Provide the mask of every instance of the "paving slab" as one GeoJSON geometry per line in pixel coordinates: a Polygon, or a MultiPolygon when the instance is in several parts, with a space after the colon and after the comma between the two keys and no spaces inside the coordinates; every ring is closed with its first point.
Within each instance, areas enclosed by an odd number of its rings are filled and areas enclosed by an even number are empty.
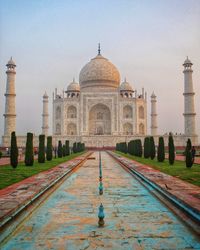
{"type": "Polygon", "coordinates": [[[86,161],[81,167],[62,183],[60,187],[51,194],[20,226],[4,244],[0,246],[1,250],[12,250],[35,249],[41,250],[53,249],[80,250],[78,249],[97,250],[130,250],[134,249],[139,250],[153,250],[200,249],[200,241],[179,218],[178,218],[161,202],[152,195],[150,191],[143,186],[140,182],[127,172],[112,158],[107,153],[102,152],[102,168],[103,176],[104,194],[100,196],[98,192],[99,178],[98,153],[94,154],[96,159],[86,161]],[[105,227],[98,227],[98,206],[103,203],[105,215],[105,227]]]}
{"type": "Polygon", "coordinates": [[[119,155],[113,152],[109,152],[112,153],[121,163],[125,164],[135,170],[154,183],[155,183],[163,189],[180,200],[188,206],[194,208],[192,209],[196,209],[200,214],[200,187],[197,186],[184,181],[180,179],[166,174],[147,165],[139,163],[138,162],[119,155]]]}
{"type": "Polygon", "coordinates": [[[84,160],[91,153],[86,153],[66,162],[59,164],[59,165],[48,170],[37,174],[23,180],[17,183],[11,185],[1,190],[0,191],[0,224],[7,218],[20,208],[26,204],[38,194],[48,187],[52,183],[64,174],[71,170],[75,166],[84,160]]]}

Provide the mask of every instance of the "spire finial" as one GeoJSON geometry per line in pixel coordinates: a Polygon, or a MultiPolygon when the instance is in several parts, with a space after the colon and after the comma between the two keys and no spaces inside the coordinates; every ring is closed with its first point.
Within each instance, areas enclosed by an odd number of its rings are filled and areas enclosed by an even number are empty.
{"type": "Polygon", "coordinates": [[[124,82],[126,82],[126,76],[124,79],[124,82]]]}
{"type": "Polygon", "coordinates": [[[100,43],[98,43],[98,55],[101,55],[101,50],[100,43]]]}
{"type": "Polygon", "coordinates": [[[73,83],[75,83],[75,77],[73,77],[73,83]]]}

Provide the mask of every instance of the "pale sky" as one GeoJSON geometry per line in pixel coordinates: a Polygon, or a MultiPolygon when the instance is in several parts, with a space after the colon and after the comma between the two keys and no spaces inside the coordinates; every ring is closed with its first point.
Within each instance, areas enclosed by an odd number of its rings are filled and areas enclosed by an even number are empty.
{"type": "Polygon", "coordinates": [[[187,55],[193,63],[193,80],[195,93],[196,115],[196,131],[200,135],[200,24],[200,0],[194,0],[126,0],[103,0],[99,1],[51,0],[0,0],[0,137],[3,133],[5,100],[4,96],[6,85],[5,65],[11,56],[17,64],[16,85],[17,134],[22,135],[28,132],[41,133],[42,119],[42,96],[46,90],[50,98],[49,108],[50,112],[50,126],[52,118],[51,114],[52,108],[52,93],[56,87],[60,92],[67,87],[74,77],[78,81],[80,69],[97,54],[97,43],[101,42],[102,55],[109,59],[119,69],[122,81],[126,77],[133,87],[139,91],[144,87],[148,94],[148,121],[150,117],[150,95],[154,91],[157,96],[158,124],[160,134],[167,132],[183,133],[184,126],[183,111],[183,63],[187,55]]]}

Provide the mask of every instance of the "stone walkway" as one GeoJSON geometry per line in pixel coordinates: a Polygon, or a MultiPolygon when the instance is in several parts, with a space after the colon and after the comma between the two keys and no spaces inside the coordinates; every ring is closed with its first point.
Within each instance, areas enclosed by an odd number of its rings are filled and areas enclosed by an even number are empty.
{"type": "Polygon", "coordinates": [[[135,170],[154,183],[155,183],[163,189],[178,199],[182,201],[183,204],[185,204],[190,207],[197,210],[200,214],[200,187],[197,186],[184,181],[180,179],[166,174],[147,165],[139,163],[133,160],[118,155],[114,153],[111,154],[113,154],[123,163],[124,163],[135,170]]]}
{"type": "Polygon", "coordinates": [[[75,166],[85,159],[88,154],[87,153],[64,163],[62,163],[56,167],[27,178],[20,182],[16,183],[1,190],[0,191],[0,225],[10,216],[16,211],[32,199],[39,193],[46,188],[58,178],[67,173],[75,166]]]}
{"type": "Polygon", "coordinates": [[[98,153],[95,153],[96,160],[89,160],[80,168],[75,172],[42,204],[36,210],[20,227],[8,241],[5,245],[0,247],[3,250],[43,249],[58,249],[77,250],[81,249],[94,250],[110,249],[117,250],[129,250],[133,249],[138,250],[146,249],[150,250],[163,249],[171,250],[176,249],[200,249],[200,242],[184,224],[166,207],[159,201],[133,177],[123,169],[106,153],[102,153],[103,178],[104,188],[104,194],[99,197],[98,190],[98,180],[99,176],[98,163],[98,153]],[[98,206],[103,203],[105,210],[105,227],[101,228],[98,227],[98,206]]]}

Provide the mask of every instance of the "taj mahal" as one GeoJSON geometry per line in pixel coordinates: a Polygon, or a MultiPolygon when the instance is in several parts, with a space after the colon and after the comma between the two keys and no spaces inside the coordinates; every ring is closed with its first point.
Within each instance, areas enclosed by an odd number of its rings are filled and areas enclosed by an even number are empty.
{"type": "MultiPolygon", "coordinates": [[[[120,73],[116,66],[101,54],[101,50],[99,46],[97,55],[88,62],[81,70],[79,76],[79,83],[74,80],[68,85],[66,90],[59,92],[56,88],[52,95],[53,108],[52,121],[52,133],[49,133],[49,97],[45,91],[43,98],[42,129],[41,134],[53,135],[53,145],[57,145],[59,140],[64,141],[69,140],[71,144],[76,141],[84,142],[87,147],[114,147],[117,142],[127,141],[138,138],[143,140],[147,133],[148,124],[147,123],[147,94],[143,88],[139,94],[126,79],[121,82],[120,73]]],[[[192,76],[192,63],[188,58],[183,62],[184,74],[184,133],[174,135],[175,146],[184,146],[187,138],[190,138],[195,146],[198,142],[195,126],[195,117],[194,94],[192,76]]],[[[16,130],[15,91],[15,87],[16,65],[12,58],[7,62],[7,78],[5,98],[4,133],[2,140],[2,146],[8,147],[10,144],[10,136],[11,132],[16,130]]],[[[150,114],[151,118],[150,131],[156,142],[158,139],[157,108],[157,98],[153,91],[150,97],[150,114]]],[[[18,145],[24,148],[26,141],[26,135],[18,135],[18,145]]],[[[34,136],[34,145],[38,147],[38,136],[34,136]]],[[[168,135],[164,135],[164,139],[167,140],[168,135]]]]}

